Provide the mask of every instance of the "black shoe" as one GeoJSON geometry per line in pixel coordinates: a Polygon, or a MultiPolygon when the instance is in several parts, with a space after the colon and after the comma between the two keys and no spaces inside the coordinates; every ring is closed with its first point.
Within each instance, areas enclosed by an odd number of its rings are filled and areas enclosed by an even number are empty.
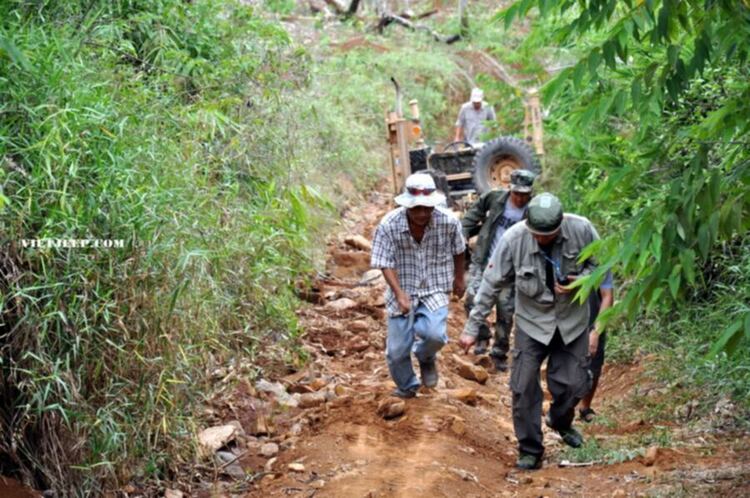
{"type": "Polygon", "coordinates": [[[531,454],[521,453],[516,463],[516,467],[520,469],[527,470],[534,470],[542,468],[542,456],[536,456],[531,454]]]}
{"type": "Polygon", "coordinates": [[[580,448],[583,444],[583,436],[574,428],[572,426],[566,429],[561,430],[553,427],[549,413],[545,415],[544,420],[546,426],[556,431],[561,437],[564,442],[569,446],[575,448],[580,448]]]}
{"type": "Polygon", "coordinates": [[[416,397],[417,393],[416,390],[405,391],[398,388],[396,388],[393,392],[392,390],[391,396],[399,397],[400,398],[407,399],[416,397]]]}
{"type": "Polygon", "coordinates": [[[574,448],[580,448],[583,444],[583,436],[577,430],[572,427],[562,430],[557,430],[558,434],[562,437],[563,442],[570,446],[574,448]]]}
{"type": "Polygon", "coordinates": [[[478,339],[475,345],[474,352],[475,355],[482,355],[486,353],[488,349],[489,345],[489,340],[487,339],[478,339]]]}
{"type": "Polygon", "coordinates": [[[433,388],[437,386],[438,380],[438,374],[434,358],[432,361],[426,362],[419,362],[420,369],[421,375],[422,385],[428,388],[433,388]]]}
{"type": "Polygon", "coordinates": [[[506,372],[508,369],[507,358],[503,356],[504,357],[499,357],[490,355],[491,358],[494,364],[496,371],[501,372],[506,372]]]}

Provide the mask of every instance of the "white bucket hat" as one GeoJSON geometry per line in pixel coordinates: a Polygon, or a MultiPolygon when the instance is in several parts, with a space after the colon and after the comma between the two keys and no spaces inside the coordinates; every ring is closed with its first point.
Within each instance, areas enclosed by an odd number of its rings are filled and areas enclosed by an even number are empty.
{"type": "Polygon", "coordinates": [[[474,88],[471,92],[471,99],[470,97],[471,102],[482,102],[483,100],[483,92],[482,90],[478,88],[474,88]]]}
{"type": "Polygon", "coordinates": [[[414,173],[406,179],[404,192],[395,198],[397,204],[406,208],[411,208],[417,206],[435,207],[442,204],[446,201],[445,196],[441,193],[437,191],[433,178],[428,174],[424,173],[414,173]]]}

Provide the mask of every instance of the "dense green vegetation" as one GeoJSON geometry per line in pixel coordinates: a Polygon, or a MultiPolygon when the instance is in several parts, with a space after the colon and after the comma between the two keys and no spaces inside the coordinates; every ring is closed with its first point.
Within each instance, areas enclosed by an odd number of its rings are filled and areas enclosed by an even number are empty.
{"type": "Polygon", "coordinates": [[[440,98],[452,77],[441,59],[426,57],[407,65],[405,53],[334,52],[322,62],[294,44],[284,29],[238,2],[213,0],[36,2],[0,1],[0,180],[2,187],[2,378],[0,426],[1,472],[18,474],[30,484],[69,496],[97,493],[136,478],[168,478],[184,462],[195,458],[193,442],[214,369],[229,365],[252,379],[271,363],[297,362],[294,283],[319,265],[325,232],[348,197],[377,178],[383,166],[383,110],[394,99],[388,75],[408,82],[407,92],[423,101],[428,124],[447,106],[440,98]],[[122,239],[123,249],[24,248],[22,239],[122,239]],[[415,85],[412,77],[430,75],[429,84],[415,85]]]}
{"type": "MultiPolygon", "coordinates": [[[[255,377],[271,364],[304,361],[297,349],[294,284],[318,268],[325,234],[352,193],[369,188],[383,170],[383,110],[393,99],[390,75],[401,81],[406,97],[419,99],[428,136],[437,140],[450,138],[456,103],[466,98],[469,85],[449,51],[481,47],[512,68],[525,86],[545,86],[547,158],[543,184],[560,192],[568,207],[594,218],[606,240],[594,250],[616,273],[624,293],[610,318],[615,355],[632,356],[636,350],[654,351],[669,360],[657,367],[710,398],[729,393],[744,401],[750,379],[750,255],[748,234],[750,202],[748,8],[735,2],[521,1],[491,19],[473,9],[470,39],[451,48],[435,45],[427,35],[388,28],[386,36],[400,40],[380,51],[368,46],[342,50],[320,29],[314,54],[295,44],[280,23],[242,3],[229,0],[139,0],[47,2],[0,0],[0,215],[2,286],[0,413],[0,469],[66,496],[103,492],[134,478],[170,478],[181,464],[194,458],[193,436],[200,423],[200,410],[216,367],[231,365],[242,375],[255,377]],[[28,248],[22,239],[122,239],[123,249],[28,248]]],[[[486,76],[476,78],[498,110],[501,132],[518,134],[523,115],[519,92],[486,76]]],[[[293,12],[295,2],[270,1],[263,4],[276,14],[293,12]]],[[[361,26],[354,22],[338,27],[359,36],[361,26]]],[[[455,19],[439,28],[454,33],[455,19]]]]}
{"type": "Polygon", "coordinates": [[[602,244],[591,248],[604,263],[595,277],[583,285],[585,291],[594,286],[607,268],[613,268],[623,284],[618,304],[604,320],[624,315],[631,320],[619,326],[620,344],[630,350],[656,350],[673,362],[667,375],[699,382],[694,389],[707,385],[716,388],[703,392],[708,399],[728,391],[747,404],[750,327],[747,271],[750,218],[750,83],[750,67],[747,62],[750,39],[750,10],[745,3],[717,1],[545,1],[525,0],[516,2],[494,17],[509,29],[522,17],[531,28],[515,50],[538,62],[525,64],[528,71],[539,76],[538,61],[554,61],[553,53],[568,66],[552,77],[540,77],[550,115],[546,125],[548,139],[548,174],[556,178],[566,205],[593,218],[605,236],[602,244]]]}

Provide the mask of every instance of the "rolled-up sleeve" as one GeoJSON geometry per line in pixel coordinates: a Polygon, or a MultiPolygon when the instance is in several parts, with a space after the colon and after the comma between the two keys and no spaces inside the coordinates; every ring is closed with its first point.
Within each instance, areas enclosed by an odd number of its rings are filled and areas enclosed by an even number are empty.
{"type": "Polygon", "coordinates": [[[395,268],[396,266],[394,246],[393,241],[390,235],[385,229],[383,225],[379,225],[376,230],[373,242],[371,256],[371,267],[376,269],[391,268],[395,268]]]}
{"type": "Polygon", "coordinates": [[[454,231],[452,238],[452,254],[455,256],[464,253],[466,248],[466,243],[465,239],[463,235],[463,231],[460,222],[456,221],[457,222],[453,225],[454,231]]]}

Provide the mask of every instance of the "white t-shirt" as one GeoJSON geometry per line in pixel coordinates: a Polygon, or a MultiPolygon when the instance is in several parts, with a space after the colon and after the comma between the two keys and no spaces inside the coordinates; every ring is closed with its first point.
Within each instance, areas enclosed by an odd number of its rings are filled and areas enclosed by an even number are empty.
{"type": "Polygon", "coordinates": [[[498,224],[491,245],[490,256],[494,253],[501,238],[505,231],[517,222],[522,220],[527,210],[527,205],[520,209],[513,204],[510,195],[506,200],[503,214],[498,221],[498,224]]]}

